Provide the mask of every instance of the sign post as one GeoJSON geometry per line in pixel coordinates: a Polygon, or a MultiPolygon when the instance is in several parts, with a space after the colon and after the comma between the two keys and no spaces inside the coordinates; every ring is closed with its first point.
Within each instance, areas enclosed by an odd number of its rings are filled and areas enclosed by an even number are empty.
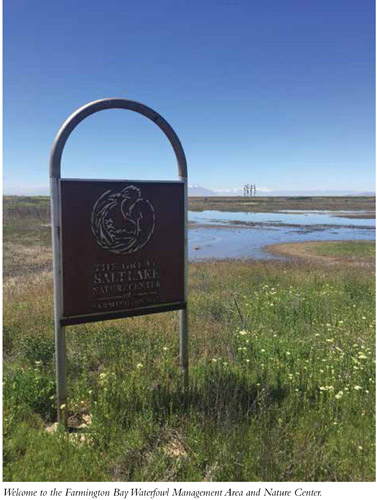
{"type": "Polygon", "coordinates": [[[185,155],[178,137],[170,125],[156,112],[143,104],[120,98],[109,98],[92,102],[79,109],[68,118],[56,136],[50,156],[51,205],[54,275],[54,305],[58,422],[67,425],[68,407],[65,328],[69,325],[177,310],[180,315],[180,370],[184,379],[184,387],[188,388],[188,322],[187,299],[188,292],[187,247],[187,167],[185,155]],[[114,108],[131,110],[140,113],[156,123],[169,139],[175,153],[178,165],[179,181],[99,180],[69,179],[61,178],[61,160],[64,147],[69,136],[78,124],[93,113],[114,108]]]}

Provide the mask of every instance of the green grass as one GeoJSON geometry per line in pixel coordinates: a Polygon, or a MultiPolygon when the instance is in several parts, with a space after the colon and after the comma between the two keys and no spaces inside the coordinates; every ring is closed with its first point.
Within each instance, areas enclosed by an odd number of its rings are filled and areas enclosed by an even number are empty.
{"type": "Polygon", "coordinates": [[[376,249],[375,248],[375,241],[364,241],[352,242],[354,241],[347,242],[343,242],[323,242],[319,244],[313,245],[313,249],[317,255],[336,257],[356,258],[374,258],[376,249]]]}
{"type": "Polygon", "coordinates": [[[54,403],[55,388],[51,276],[41,275],[5,287],[4,346],[4,479],[12,481],[132,480],[221,481],[373,481],[375,471],[374,400],[375,378],[374,347],[374,278],[353,269],[338,269],[334,272],[300,264],[226,262],[190,265],[190,391],[185,395],[177,372],[178,322],[174,313],[72,327],[67,330],[70,407],[78,416],[90,413],[92,420],[89,433],[80,441],[78,435],[47,434],[43,427],[56,418],[54,403]]]}
{"type": "Polygon", "coordinates": [[[10,481],[375,481],[375,269],[351,266],[324,267],[320,262],[237,261],[197,263],[189,265],[190,387],[185,394],[178,371],[178,318],[175,312],[67,328],[68,373],[70,419],[91,424],[79,433],[47,432],[46,428],[56,421],[52,276],[48,266],[52,251],[38,227],[46,221],[45,213],[27,215],[25,221],[36,221],[27,233],[16,209],[4,222],[11,223],[18,220],[19,237],[11,228],[5,238],[4,261],[3,404],[3,479],[10,481]]]}
{"type": "Polygon", "coordinates": [[[340,266],[349,265],[360,267],[369,268],[374,272],[375,264],[375,241],[329,241],[325,242],[311,241],[306,242],[284,243],[271,245],[266,248],[269,252],[296,258],[300,258],[314,262],[320,262],[326,265],[336,265],[340,266]]]}

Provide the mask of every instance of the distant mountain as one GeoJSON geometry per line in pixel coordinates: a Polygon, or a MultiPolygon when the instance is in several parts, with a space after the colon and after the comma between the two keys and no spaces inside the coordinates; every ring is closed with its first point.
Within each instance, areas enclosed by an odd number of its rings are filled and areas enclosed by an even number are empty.
{"type": "Polygon", "coordinates": [[[216,192],[202,187],[198,185],[192,185],[194,186],[189,185],[188,188],[188,196],[219,196],[216,192]]]}
{"type": "MultiPolygon", "coordinates": [[[[366,191],[362,192],[350,190],[277,190],[259,189],[257,187],[256,196],[262,197],[297,196],[371,196],[375,196],[376,193],[372,191],[366,191]]],[[[198,196],[243,196],[243,188],[237,188],[225,190],[211,190],[198,185],[192,186],[189,185],[188,190],[188,195],[193,197],[198,196]]]]}
{"type": "Polygon", "coordinates": [[[308,196],[322,197],[331,196],[375,196],[375,192],[362,192],[350,190],[286,190],[276,191],[262,190],[258,192],[257,188],[257,196],[281,196],[283,197],[288,196],[292,196],[294,197],[299,196],[303,197],[308,196]]]}
{"type": "Polygon", "coordinates": [[[235,188],[233,189],[223,190],[219,191],[215,191],[215,196],[242,196],[244,195],[244,191],[243,188],[235,188]]]}
{"type": "Polygon", "coordinates": [[[213,190],[197,185],[190,186],[189,184],[188,189],[188,196],[225,196],[243,196],[243,188],[237,188],[225,190],[213,190]]]}

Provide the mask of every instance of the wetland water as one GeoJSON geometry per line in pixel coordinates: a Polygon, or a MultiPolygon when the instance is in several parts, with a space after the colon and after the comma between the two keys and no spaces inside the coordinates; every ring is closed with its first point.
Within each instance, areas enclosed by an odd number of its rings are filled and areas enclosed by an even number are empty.
{"type": "Polygon", "coordinates": [[[375,219],[365,218],[353,218],[356,213],[359,217],[367,213],[361,212],[297,211],[266,213],[207,211],[197,212],[189,211],[189,260],[239,258],[246,258],[273,259],[280,258],[264,250],[264,246],[281,243],[309,241],[348,240],[375,240],[375,219]]]}

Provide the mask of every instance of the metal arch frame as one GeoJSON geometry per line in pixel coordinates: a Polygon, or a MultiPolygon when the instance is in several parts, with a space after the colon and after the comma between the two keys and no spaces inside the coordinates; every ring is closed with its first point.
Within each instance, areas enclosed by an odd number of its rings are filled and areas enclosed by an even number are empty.
{"type": "Polygon", "coordinates": [[[165,134],[169,140],[174,150],[177,159],[179,176],[181,180],[187,179],[187,164],[185,155],[182,146],[178,137],[173,129],[164,118],[152,109],[145,105],[137,102],[121,98],[107,98],[91,102],[80,108],[69,117],[63,125],[56,136],[53,145],[50,158],[50,178],[60,178],[61,174],[61,159],[63,150],[66,142],[70,134],[79,123],[89,116],[97,112],[108,109],[122,109],[131,110],[143,115],[155,123],[165,134]]]}
{"type": "Polygon", "coordinates": [[[188,225],[187,214],[187,164],[185,154],[179,138],[173,129],[164,118],[155,111],[144,104],[121,98],[106,98],[89,103],[75,111],[65,122],[56,136],[51,150],[50,161],[51,207],[52,221],[53,259],[54,273],[54,307],[55,329],[56,366],[57,388],[57,404],[58,422],[67,426],[67,399],[66,350],[65,327],[61,324],[62,314],[62,282],[61,237],[61,220],[60,187],[62,154],[66,143],[70,135],[79,123],[89,116],[97,112],[109,109],[124,109],[134,111],[146,117],[155,123],[165,134],[174,150],[178,166],[178,177],[184,184],[184,300],[186,307],[180,310],[180,370],[184,378],[184,387],[188,388],[188,311],[187,307],[188,289],[188,260],[187,229],[188,225]]]}

